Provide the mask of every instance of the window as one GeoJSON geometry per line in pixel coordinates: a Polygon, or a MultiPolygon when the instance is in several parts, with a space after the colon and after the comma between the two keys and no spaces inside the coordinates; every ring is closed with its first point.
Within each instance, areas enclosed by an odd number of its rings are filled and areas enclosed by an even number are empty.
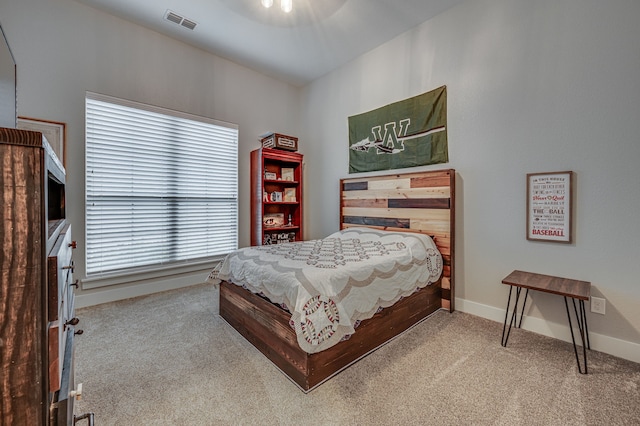
{"type": "Polygon", "coordinates": [[[88,277],[155,269],[167,265],[192,263],[223,255],[237,248],[238,219],[237,196],[237,126],[209,119],[91,93],[86,95],[86,272],[88,277]]]}

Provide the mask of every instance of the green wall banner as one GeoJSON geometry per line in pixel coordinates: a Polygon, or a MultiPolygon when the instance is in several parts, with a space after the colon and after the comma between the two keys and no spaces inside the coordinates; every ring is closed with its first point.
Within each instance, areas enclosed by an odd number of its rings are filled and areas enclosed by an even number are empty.
{"type": "Polygon", "coordinates": [[[446,85],[432,91],[348,118],[349,130],[349,173],[353,173],[397,169],[448,162],[448,153],[446,119],[446,85]]]}

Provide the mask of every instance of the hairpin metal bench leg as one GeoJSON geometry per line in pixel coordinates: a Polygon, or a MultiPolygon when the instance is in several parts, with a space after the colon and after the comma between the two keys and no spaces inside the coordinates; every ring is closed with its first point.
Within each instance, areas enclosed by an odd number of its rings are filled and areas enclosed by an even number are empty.
{"type": "Polygon", "coordinates": [[[506,347],[512,326],[516,326],[519,329],[521,325],[529,289],[526,290],[521,312],[520,321],[517,326],[517,313],[520,294],[522,287],[516,287],[516,295],[511,319],[509,322],[509,326],[507,330],[507,323],[512,292],[514,286],[510,286],[509,295],[506,310],[502,336],[501,343],[503,347],[506,347]]]}
{"type": "Polygon", "coordinates": [[[579,373],[583,374],[587,374],[587,346],[588,334],[585,338],[587,328],[584,304],[584,300],[579,300],[580,308],[579,316],[575,303],[575,299],[572,298],[575,314],[576,312],[576,319],[581,337],[583,349],[583,355],[584,373],[580,362],[571,319],[567,298],[568,297],[564,296],[565,305],[572,339],[573,346],[579,373]]]}
{"type": "MultiPolygon", "coordinates": [[[[590,343],[589,339],[587,322],[586,317],[586,313],[584,300],[579,300],[580,312],[583,323],[582,323],[584,331],[585,337],[586,335],[586,346],[590,351],[590,343]]],[[[584,339],[583,342],[584,344],[584,339]]]]}

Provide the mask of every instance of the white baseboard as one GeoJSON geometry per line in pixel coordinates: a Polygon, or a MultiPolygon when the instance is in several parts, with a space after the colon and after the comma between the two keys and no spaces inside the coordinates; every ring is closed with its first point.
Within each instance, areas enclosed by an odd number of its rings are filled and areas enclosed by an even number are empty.
{"type": "MultiPolygon", "coordinates": [[[[589,332],[589,338],[591,349],[635,362],[640,363],[640,344],[619,339],[596,333],[589,332]]],[[[562,324],[551,323],[542,319],[527,316],[522,328],[539,334],[569,342],[571,342],[571,336],[569,328],[567,324],[562,324]]],[[[501,323],[504,323],[505,317],[505,310],[462,299],[456,298],[455,303],[456,309],[469,314],[474,315],[501,323]]],[[[495,338],[500,340],[500,335],[495,338]]]]}

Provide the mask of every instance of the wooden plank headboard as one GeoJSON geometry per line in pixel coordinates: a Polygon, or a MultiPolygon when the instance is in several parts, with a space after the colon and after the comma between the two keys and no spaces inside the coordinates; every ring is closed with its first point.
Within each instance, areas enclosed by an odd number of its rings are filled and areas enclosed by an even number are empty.
{"type": "Polygon", "coordinates": [[[444,268],[442,282],[442,307],[454,311],[454,256],[455,198],[455,169],[355,178],[340,179],[340,229],[356,226],[363,226],[396,231],[424,233],[432,237],[443,257],[444,268]]]}

